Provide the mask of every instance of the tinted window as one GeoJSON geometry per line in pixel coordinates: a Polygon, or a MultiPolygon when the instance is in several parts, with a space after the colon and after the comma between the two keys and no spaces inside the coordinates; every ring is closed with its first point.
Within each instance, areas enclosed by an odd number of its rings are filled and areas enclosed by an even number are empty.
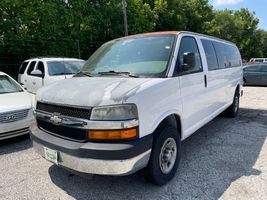
{"type": "Polygon", "coordinates": [[[28,62],[24,62],[21,66],[19,72],[19,74],[24,74],[25,71],[28,64],[28,62]]]}
{"type": "Polygon", "coordinates": [[[228,66],[226,56],[224,45],[223,43],[216,42],[212,42],[214,46],[218,60],[219,67],[220,69],[227,68],[228,66]]]}
{"type": "Polygon", "coordinates": [[[42,63],[41,61],[39,62],[38,63],[36,70],[40,70],[44,75],[45,71],[43,61],[42,63]]]}
{"type": "Polygon", "coordinates": [[[196,41],[193,37],[183,37],[181,40],[180,47],[177,60],[179,69],[179,72],[182,74],[187,74],[199,72],[203,71],[201,59],[198,47],[196,41]]]}
{"type": "Polygon", "coordinates": [[[215,48],[216,53],[218,60],[220,70],[221,69],[225,68],[236,67],[240,66],[241,60],[240,61],[240,56],[238,48],[232,45],[229,45],[224,43],[216,42],[212,42],[215,48]]]}
{"type": "Polygon", "coordinates": [[[27,71],[27,73],[29,76],[34,69],[36,62],[37,61],[32,61],[30,64],[30,65],[27,71]]]}
{"type": "Polygon", "coordinates": [[[237,47],[229,45],[224,45],[226,46],[226,50],[227,54],[226,52],[227,62],[229,63],[230,67],[239,67],[240,65],[240,58],[239,49],[238,51],[237,47]]]}
{"type": "Polygon", "coordinates": [[[217,57],[215,51],[214,47],[211,41],[207,40],[203,40],[205,39],[201,40],[202,41],[202,45],[203,45],[207,61],[209,71],[218,69],[219,68],[218,63],[217,57]]]}
{"type": "Polygon", "coordinates": [[[261,59],[255,59],[255,62],[263,62],[265,60],[261,59]]]}
{"type": "Polygon", "coordinates": [[[263,72],[267,72],[267,65],[261,65],[261,71],[263,72]]]}
{"type": "Polygon", "coordinates": [[[252,66],[251,66],[244,68],[244,71],[255,72],[259,72],[261,68],[261,66],[259,65],[254,65],[252,66]]]}

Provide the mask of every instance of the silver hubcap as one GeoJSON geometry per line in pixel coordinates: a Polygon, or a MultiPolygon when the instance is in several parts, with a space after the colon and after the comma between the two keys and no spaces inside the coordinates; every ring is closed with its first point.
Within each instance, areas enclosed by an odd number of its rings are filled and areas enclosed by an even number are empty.
{"type": "Polygon", "coordinates": [[[160,168],[162,172],[162,173],[167,174],[171,171],[176,161],[177,151],[177,146],[175,140],[172,138],[168,138],[164,143],[161,149],[160,155],[159,156],[159,160],[160,168]]]}

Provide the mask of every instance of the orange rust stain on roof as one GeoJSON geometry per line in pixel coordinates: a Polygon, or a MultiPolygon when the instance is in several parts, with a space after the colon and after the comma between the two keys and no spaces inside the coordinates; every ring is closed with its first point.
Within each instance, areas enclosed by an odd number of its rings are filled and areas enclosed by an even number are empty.
{"type": "Polygon", "coordinates": [[[132,35],[127,36],[115,39],[115,40],[120,39],[124,39],[136,37],[143,36],[148,36],[152,35],[150,36],[159,35],[163,35],[170,34],[175,35],[179,33],[178,31],[165,31],[161,32],[156,32],[144,33],[132,35]]]}

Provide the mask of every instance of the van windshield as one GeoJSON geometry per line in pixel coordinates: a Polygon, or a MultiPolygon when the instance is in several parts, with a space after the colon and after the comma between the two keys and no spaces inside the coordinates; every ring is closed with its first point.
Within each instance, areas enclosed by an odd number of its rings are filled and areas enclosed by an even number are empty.
{"type": "Polygon", "coordinates": [[[84,65],[84,61],[66,60],[62,61],[49,61],[47,62],[48,68],[48,74],[51,76],[61,75],[68,74],[74,74],[80,71],[83,65],[84,65]]]}
{"type": "Polygon", "coordinates": [[[131,37],[112,41],[104,44],[91,56],[82,69],[82,72],[86,72],[92,74],[107,74],[104,72],[127,72],[136,75],[140,75],[144,77],[165,77],[175,40],[175,35],[167,35],[147,36],[131,37]]]}
{"type": "Polygon", "coordinates": [[[0,75],[0,94],[12,93],[19,92],[23,92],[23,89],[14,81],[7,76],[5,75],[0,75]]]}

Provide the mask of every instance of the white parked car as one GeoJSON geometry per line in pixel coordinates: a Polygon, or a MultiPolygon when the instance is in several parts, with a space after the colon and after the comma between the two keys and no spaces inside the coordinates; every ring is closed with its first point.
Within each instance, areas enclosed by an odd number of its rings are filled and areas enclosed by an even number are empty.
{"type": "Polygon", "coordinates": [[[197,130],[224,111],[231,117],[235,117],[238,113],[239,107],[239,98],[242,93],[242,63],[239,51],[235,44],[212,37],[190,32],[161,32],[136,35],[113,40],[103,45],[91,56],[82,69],[74,78],[62,81],[39,90],[37,94],[36,122],[31,125],[31,138],[36,149],[44,158],[65,168],[85,173],[112,175],[125,175],[133,173],[142,168],[146,168],[146,174],[152,182],[161,185],[166,183],[176,174],[181,153],[181,142],[187,138],[197,130]]]}
{"type": "Polygon", "coordinates": [[[18,76],[18,82],[29,92],[35,94],[37,90],[43,86],[48,85],[57,81],[60,80],[71,78],[75,73],[79,72],[85,61],[80,59],[70,58],[33,58],[35,59],[30,59],[23,62],[20,68],[18,76]]]}
{"type": "Polygon", "coordinates": [[[6,139],[17,136],[23,135],[29,133],[29,126],[33,119],[33,97],[27,92],[13,79],[5,73],[0,72],[0,140],[6,139]]]}

